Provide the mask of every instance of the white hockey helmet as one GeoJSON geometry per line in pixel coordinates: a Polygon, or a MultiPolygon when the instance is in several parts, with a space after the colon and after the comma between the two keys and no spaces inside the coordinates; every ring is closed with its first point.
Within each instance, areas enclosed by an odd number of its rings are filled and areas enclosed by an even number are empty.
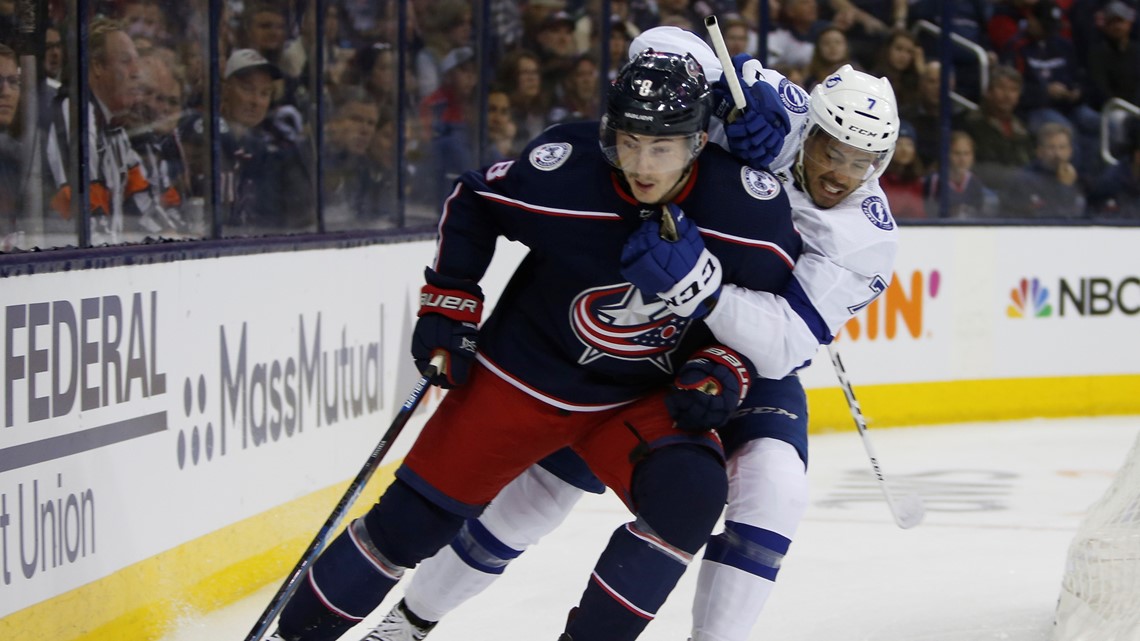
{"type": "Polygon", "coordinates": [[[871,153],[873,158],[869,171],[861,179],[866,181],[878,178],[885,170],[894,152],[900,122],[895,95],[889,80],[856,70],[848,63],[816,85],[811,92],[808,114],[808,136],[821,130],[840,142],[855,149],[871,153]]]}

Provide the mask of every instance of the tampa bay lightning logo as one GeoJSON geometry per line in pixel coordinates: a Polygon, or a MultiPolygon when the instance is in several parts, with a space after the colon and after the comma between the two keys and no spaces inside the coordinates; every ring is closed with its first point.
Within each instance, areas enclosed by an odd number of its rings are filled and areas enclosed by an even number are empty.
{"type": "Polygon", "coordinates": [[[862,204],[862,210],[865,215],[873,224],[881,229],[889,231],[894,228],[894,222],[891,216],[888,208],[882,199],[877,196],[872,196],[865,199],[862,204]]]}
{"type": "Polygon", "coordinates": [[[745,166],[741,168],[741,176],[742,182],[747,192],[755,198],[762,200],[769,200],[776,197],[780,193],[781,187],[779,180],[769,172],[745,166]]]}
{"type": "Polygon", "coordinates": [[[531,164],[536,168],[543,171],[551,171],[556,169],[566,162],[569,157],[573,147],[567,143],[547,143],[539,146],[532,150],[529,156],[531,164]]]}
{"type": "Polygon", "coordinates": [[[691,320],[672,314],[662,301],[654,297],[649,300],[635,287],[628,282],[589,289],[578,295],[571,307],[571,326],[585,348],[578,362],[584,364],[605,357],[630,361],[647,360],[666,373],[672,373],[672,366],[668,357],[677,347],[691,320]]]}
{"type": "Polygon", "coordinates": [[[791,82],[787,78],[783,78],[780,82],[778,91],[783,104],[788,111],[798,114],[805,114],[808,110],[808,96],[800,87],[791,82]]]}

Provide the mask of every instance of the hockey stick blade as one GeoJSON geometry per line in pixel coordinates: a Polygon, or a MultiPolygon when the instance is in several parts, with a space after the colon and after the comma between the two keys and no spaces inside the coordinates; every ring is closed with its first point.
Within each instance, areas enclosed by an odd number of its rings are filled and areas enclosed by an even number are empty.
{"type": "Polygon", "coordinates": [[[830,343],[827,348],[835,372],[845,396],[851,414],[878,483],[896,524],[903,529],[910,529],[921,523],[925,514],[925,507],[920,497],[913,492],[898,497],[892,493],[884,475],[866,427],[866,423],[838,352],[830,343]]]}
{"type": "Polygon", "coordinates": [[[279,588],[246,637],[244,641],[260,641],[299,585],[301,579],[324,548],[330,535],[338,526],[380,464],[383,458],[422,400],[433,378],[442,372],[446,359],[445,355],[436,355],[424,371],[411,392],[398,411],[391,424],[341,498],[289,575],[279,588]]]}

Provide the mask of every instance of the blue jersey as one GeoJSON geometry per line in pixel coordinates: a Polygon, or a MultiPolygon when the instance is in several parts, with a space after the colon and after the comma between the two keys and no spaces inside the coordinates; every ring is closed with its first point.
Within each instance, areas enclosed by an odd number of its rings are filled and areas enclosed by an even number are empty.
{"type": "MultiPolygon", "coordinates": [[[[490,263],[498,235],[520,242],[530,248],[480,332],[479,361],[515,386],[552,405],[568,410],[597,411],[629,402],[671,381],[676,367],[697,348],[717,342],[704,322],[676,316],[653,294],[641,293],[621,276],[619,259],[626,239],[648,217],[659,215],[660,206],[643,206],[634,200],[600,150],[597,122],[553,126],[533,141],[517,159],[463,174],[445,203],[433,269],[444,275],[478,281],[490,263]]],[[[792,223],[789,201],[779,181],[768,172],[749,168],[715,145],[708,145],[699,157],[680,194],[673,200],[698,227],[707,247],[721,261],[724,282],[759,291],[779,292],[787,285],[802,242],[792,223]]]]}

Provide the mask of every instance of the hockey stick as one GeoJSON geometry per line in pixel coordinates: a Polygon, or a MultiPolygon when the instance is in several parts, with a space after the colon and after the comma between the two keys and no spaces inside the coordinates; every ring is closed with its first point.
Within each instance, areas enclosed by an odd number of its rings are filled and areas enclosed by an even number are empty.
{"type": "Polygon", "coordinates": [[[424,371],[383,436],[371,453],[368,459],[305,551],[292,571],[280,587],[246,637],[244,641],[259,641],[297,588],[300,580],[326,545],[328,536],[334,531],[378,467],[390,447],[422,400],[432,378],[440,373],[445,361],[444,355],[436,355],[424,371]]]}
{"type": "Polygon", "coordinates": [[[827,349],[837,377],[844,392],[853,420],[860,435],[877,480],[896,523],[900,528],[908,529],[920,524],[926,511],[922,501],[918,494],[910,493],[897,497],[891,493],[867,431],[866,423],[838,352],[830,343],[827,349]]]}
{"type": "Polygon", "coordinates": [[[705,17],[705,25],[711,39],[713,49],[722,67],[722,74],[731,93],[736,110],[728,115],[724,120],[730,124],[736,117],[738,112],[746,110],[746,102],[741,85],[721,32],[718,21],[715,15],[705,17]]]}
{"type": "MultiPolygon", "coordinates": [[[[747,105],[739,79],[736,74],[715,14],[705,18],[705,25],[712,41],[713,49],[722,67],[722,72],[733,98],[735,109],[726,116],[725,121],[731,123],[747,105]]],[[[677,242],[678,236],[675,221],[666,207],[662,207],[661,226],[660,237],[669,242],[677,242]]]]}

